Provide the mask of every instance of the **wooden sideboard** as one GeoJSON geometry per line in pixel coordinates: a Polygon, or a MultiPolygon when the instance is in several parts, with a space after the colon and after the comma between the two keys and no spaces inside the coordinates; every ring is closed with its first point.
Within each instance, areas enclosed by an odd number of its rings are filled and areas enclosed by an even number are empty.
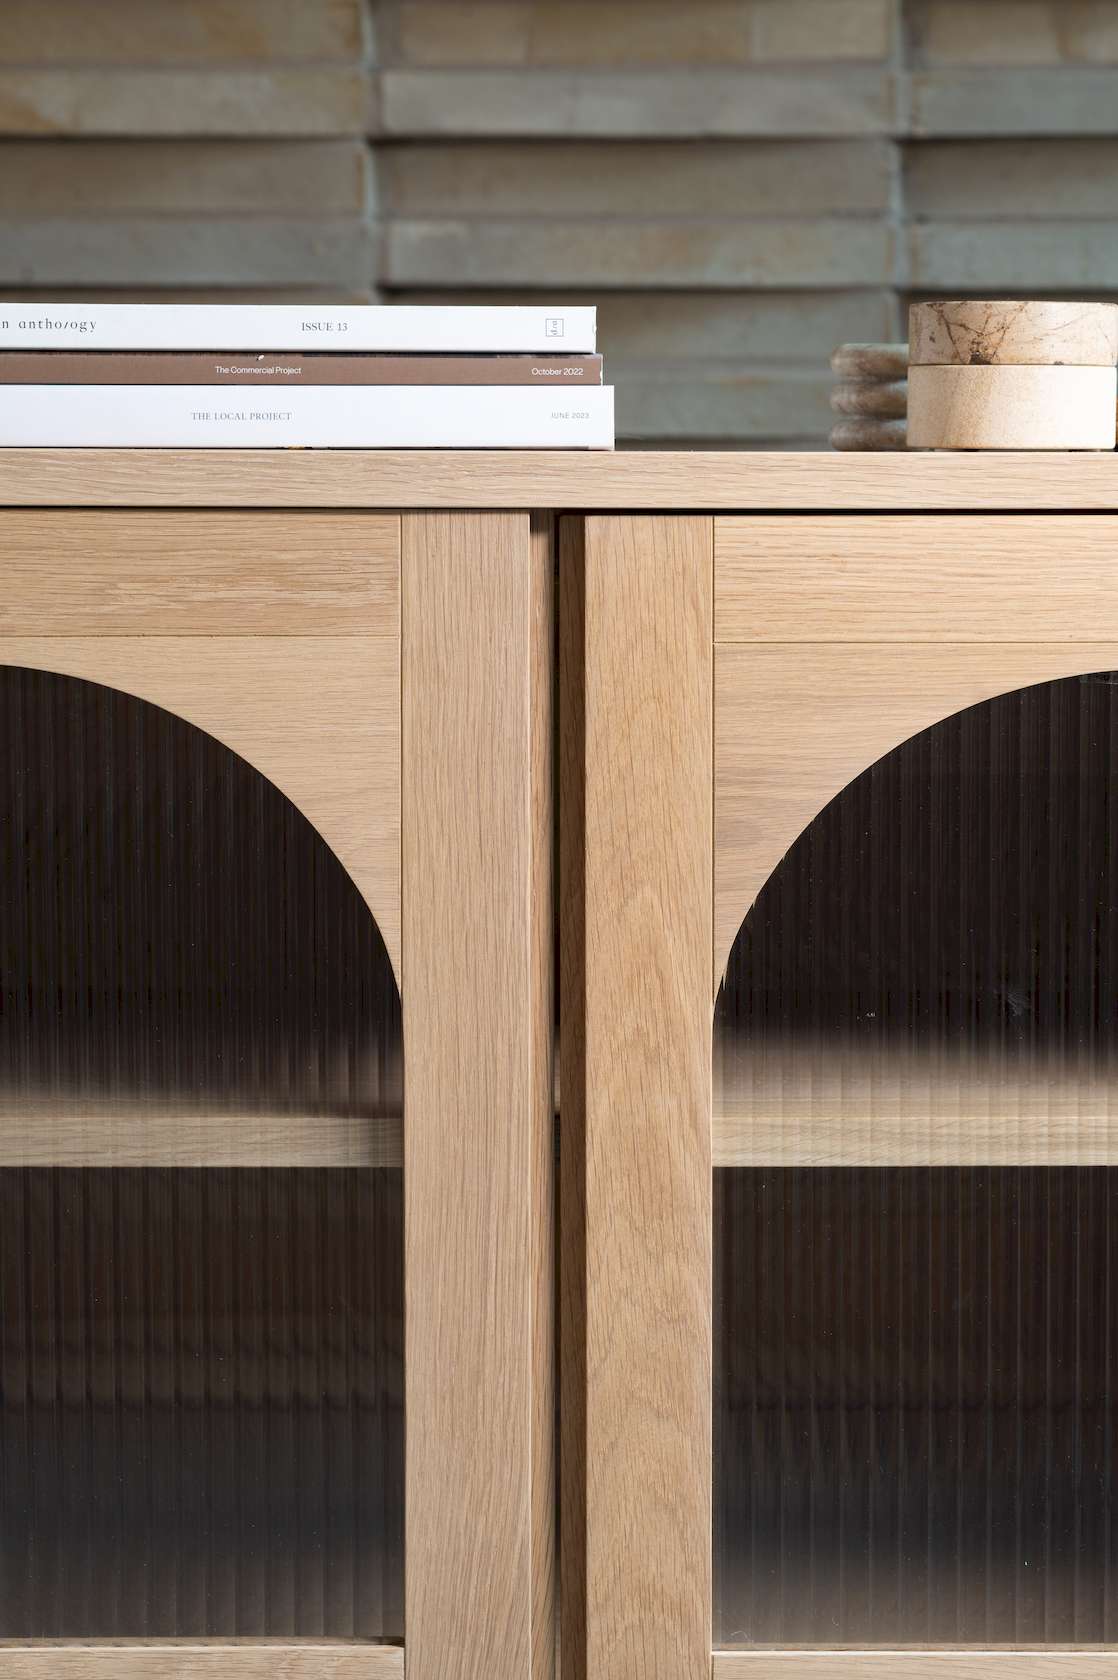
{"type": "MultiPolygon", "coordinates": [[[[889,1431],[911,1406],[855,1395],[862,1320],[849,1326],[851,1369],[825,1404],[826,1352],[805,1335],[767,1400],[751,1366],[726,1379],[727,1341],[774,1306],[759,1297],[735,1319],[726,1286],[741,1206],[754,1197],[757,1275],[801,1311],[795,1245],[821,1239],[805,1212],[812,1173],[849,1215],[852,1174],[953,1173],[1118,1166],[1118,1120],[1107,1062],[1109,685],[1062,686],[1118,670],[1118,466],[1113,455],[989,456],[0,451],[0,666],[110,689],[194,726],[279,789],[342,866],[378,928],[402,1008],[403,1110],[114,1103],[14,1086],[0,1095],[0,1169],[403,1168],[404,1622],[378,1642],[314,1609],[262,1643],[237,1628],[136,1635],[123,1613],[111,1643],[61,1625],[10,1634],[0,1567],[0,1675],[413,1675],[415,1680],[552,1680],[631,1680],[700,1680],[785,1674],[1010,1670],[1027,1680],[1118,1661],[1104,1582],[1064,1578],[1111,1520],[1058,1475],[1071,1436],[1050,1422],[1040,1494],[1081,1537],[1070,1541],[1052,1516],[1042,1625],[1014,1542],[935,1477],[935,1451],[969,1464],[963,1436],[925,1447],[922,1562],[890,1572],[850,1536],[885,1532],[897,1557],[914,1553],[907,1521],[889,1431]],[[1098,963],[1094,1005],[1047,967],[1059,928],[1013,948],[1037,983],[1022,997],[992,920],[977,955],[995,978],[968,991],[971,961],[918,942],[910,908],[931,860],[947,883],[915,922],[971,926],[957,902],[981,862],[989,877],[977,900],[1000,902],[999,871],[1063,883],[1073,863],[1088,883],[1063,948],[1098,963]],[[956,1587],[955,1638],[929,1608],[943,1551],[984,1520],[985,1611],[956,1587]],[[753,1516],[748,1546],[714,1480],[732,1446],[753,1516]],[[857,896],[876,869],[899,906],[884,933],[857,896]],[[778,1273],[765,1175],[790,1186],[778,1273]],[[556,943],[562,1025],[557,1186],[553,1066],[556,943]],[[906,961],[921,967],[921,1008],[904,1017],[906,961]],[[755,1421],[751,1443],[730,1442],[743,1406],[755,1421]],[[1060,829],[1092,794],[1103,815],[1060,829]],[[1034,712],[996,705],[1035,690],[1034,712]]],[[[953,1216],[965,1262],[986,1179],[967,1179],[953,1216]]],[[[888,1246],[860,1273],[852,1236],[834,1234],[838,1269],[872,1290],[888,1246]]],[[[1046,1284],[1049,1319],[1078,1312],[1075,1280],[1046,1284]]],[[[994,1442],[993,1401],[982,1388],[946,1416],[978,1409],[994,1442]]],[[[916,1293],[929,1265],[893,1259],[916,1293]]],[[[1118,1425],[1107,1388],[1091,1427],[1118,1425]]],[[[1032,1408],[1057,1415],[1054,1386],[1032,1408]]]]}

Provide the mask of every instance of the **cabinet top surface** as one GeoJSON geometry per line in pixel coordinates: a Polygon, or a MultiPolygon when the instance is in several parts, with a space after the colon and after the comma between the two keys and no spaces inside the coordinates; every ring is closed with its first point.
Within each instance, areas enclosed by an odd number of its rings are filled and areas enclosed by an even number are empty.
{"type": "Polygon", "coordinates": [[[0,449],[0,506],[74,506],[614,509],[789,510],[1118,510],[1118,455],[1114,453],[801,453],[645,451],[585,452],[73,450],[0,449]]]}

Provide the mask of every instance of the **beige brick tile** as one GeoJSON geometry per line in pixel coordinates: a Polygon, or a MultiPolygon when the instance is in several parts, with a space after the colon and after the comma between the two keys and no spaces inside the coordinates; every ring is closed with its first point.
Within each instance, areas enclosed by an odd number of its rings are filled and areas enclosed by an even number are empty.
{"type": "Polygon", "coordinates": [[[549,0],[402,0],[386,8],[386,53],[393,63],[420,67],[459,67],[618,68],[626,66],[746,65],[788,62],[884,59],[890,52],[893,0],[685,0],[639,0],[549,0]]]}
{"type": "Polygon", "coordinates": [[[890,205],[895,154],[891,142],[871,140],[828,142],[750,142],[712,141],[696,143],[558,142],[513,145],[468,143],[418,144],[384,148],[379,162],[384,212],[402,217],[494,215],[567,216],[733,216],[886,211],[890,205]]]}
{"type": "Polygon", "coordinates": [[[0,13],[0,66],[221,65],[293,62],[353,62],[363,57],[367,39],[367,13],[363,0],[4,0],[0,13]]]}
{"type": "Polygon", "coordinates": [[[916,0],[909,13],[911,36],[920,61],[931,66],[1058,66],[1064,64],[1118,64],[1118,10],[1112,0],[916,0]]]}
{"type": "Polygon", "coordinates": [[[210,220],[136,217],[127,219],[5,218],[0,239],[0,283],[6,287],[31,285],[140,286],[206,286],[251,285],[360,288],[374,271],[373,233],[359,221],[278,221],[265,218],[210,220]]]}
{"type": "Polygon", "coordinates": [[[1007,141],[961,141],[916,143],[905,150],[905,203],[911,215],[926,218],[1094,218],[1118,215],[1118,139],[1030,139],[1007,141]]]}
{"type": "Polygon", "coordinates": [[[502,283],[545,286],[634,287],[653,279],[657,286],[769,287],[883,284],[892,280],[894,253],[892,230],[881,220],[808,218],[764,223],[701,221],[686,222],[498,221],[388,221],[384,231],[386,262],[381,281],[390,287],[447,284],[489,286],[502,283]]]}
{"type": "Polygon", "coordinates": [[[1118,133],[1118,100],[1114,73],[1103,69],[1057,69],[984,70],[964,69],[930,71],[914,74],[911,79],[912,133],[932,137],[965,137],[1110,135],[1118,133]]]}
{"type": "Polygon", "coordinates": [[[827,436],[833,417],[828,403],[832,379],[827,371],[694,365],[686,362],[666,369],[628,365],[613,359],[608,376],[616,387],[617,430],[620,436],[651,439],[687,439],[700,443],[717,438],[758,439],[775,434],[827,436]]]}
{"type": "Polygon", "coordinates": [[[320,286],[300,282],[293,286],[259,284],[255,285],[145,286],[140,284],[107,286],[74,284],[45,286],[7,285],[5,297],[22,301],[149,301],[203,303],[279,303],[290,302],[332,304],[384,302],[382,294],[372,287],[320,286]]]}
{"type": "Polygon", "coordinates": [[[248,71],[146,70],[0,70],[0,135],[287,136],[363,134],[370,124],[370,91],[367,76],[359,69],[335,68],[280,69],[248,71]]]}
{"type": "Polygon", "coordinates": [[[221,214],[337,216],[364,214],[370,202],[371,154],[362,141],[85,141],[80,145],[49,141],[0,141],[0,215],[129,214],[221,214]]]}
{"type": "Polygon", "coordinates": [[[473,71],[384,71],[381,78],[382,126],[385,134],[396,136],[650,137],[836,137],[889,133],[893,127],[895,91],[891,73],[876,69],[844,68],[829,72],[695,70],[690,75],[650,72],[473,71]]]}
{"type": "Polygon", "coordinates": [[[770,0],[756,9],[753,40],[755,62],[775,62],[824,60],[883,59],[889,55],[893,40],[894,12],[893,0],[770,0]]]}
{"type": "Polygon", "coordinates": [[[932,292],[999,297],[1086,290],[1092,297],[1113,284],[1118,268],[1118,224],[1112,221],[1000,223],[934,221],[913,226],[908,233],[911,286],[932,292]]]}
{"type": "Polygon", "coordinates": [[[607,294],[599,304],[599,341],[606,351],[635,360],[682,357],[736,360],[804,362],[825,366],[835,345],[848,341],[877,342],[896,335],[900,318],[896,295],[889,291],[813,291],[716,294],[607,294]]]}

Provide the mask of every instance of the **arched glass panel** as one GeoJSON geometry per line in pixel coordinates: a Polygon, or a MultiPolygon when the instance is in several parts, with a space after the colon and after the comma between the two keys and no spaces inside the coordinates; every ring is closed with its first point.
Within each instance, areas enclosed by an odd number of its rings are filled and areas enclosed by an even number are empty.
{"type": "Polygon", "coordinates": [[[796,841],[745,917],[717,1003],[715,1030],[715,1537],[715,1643],[841,1645],[1098,1643],[1118,1639],[1115,1398],[1118,1393],[1118,1183],[1107,1165],[1118,1028],[1118,676],[1099,673],[1007,694],[948,719],[905,743],[846,788],[796,841]]]}
{"type": "Polygon", "coordinates": [[[402,1637],[403,1495],[402,1069],[400,999],[382,939],[355,886],[315,830],[270,782],[213,738],[149,703],[73,678],[6,667],[0,678],[0,1638],[402,1637]]]}

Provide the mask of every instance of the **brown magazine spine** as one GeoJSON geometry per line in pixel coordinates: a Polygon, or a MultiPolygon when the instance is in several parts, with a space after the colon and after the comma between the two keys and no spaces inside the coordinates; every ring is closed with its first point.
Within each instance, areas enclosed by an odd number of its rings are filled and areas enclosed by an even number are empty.
{"type": "Polygon", "coordinates": [[[141,352],[0,351],[0,384],[56,384],[229,385],[274,388],[308,385],[510,385],[602,385],[602,358],[598,354],[565,357],[521,355],[323,354],[229,354],[198,352],[141,352]]]}

